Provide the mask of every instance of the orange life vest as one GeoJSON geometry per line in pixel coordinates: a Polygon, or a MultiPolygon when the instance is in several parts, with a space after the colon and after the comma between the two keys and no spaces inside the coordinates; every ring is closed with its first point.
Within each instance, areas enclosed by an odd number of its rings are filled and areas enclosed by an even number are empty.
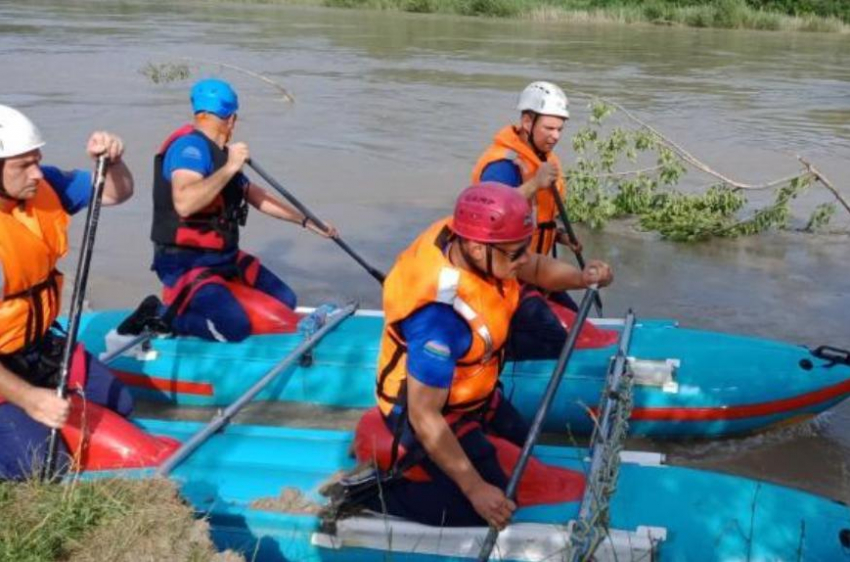
{"type": "Polygon", "coordinates": [[[382,413],[388,416],[395,404],[401,402],[407,376],[407,348],[398,325],[414,312],[429,304],[440,303],[451,305],[469,325],[472,333],[472,342],[468,351],[456,366],[445,411],[472,411],[485,405],[496,387],[501,367],[502,349],[507,338],[510,322],[519,302],[519,285],[516,280],[502,281],[501,292],[498,286],[469,271],[455,267],[444,254],[444,248],[454,235],[450,229],[450,219],[442,219],[431,226],[401,254],[384,282],[383,302],[385,319],[378,365],[377,400],[382,413]]]}
{"type": "MultiPolygon", "coordinates": [[[[515,128],[509,125],[497,133],[491,146],[486,149],[479,159],[472,173],[472,183],[481,182],[481,174],[488,165],[499,160],[511,160],[520,168],[523,183],[533,178],[542,162],[533,149],[519,137],[515,128]]],[[[553,251],[556,232],[557,205],[551,190],[538,190],[531,201],[537,221],[537,228],[530,247],[536,252],[547,256],[553,251]]],[[[559,170],[556,186],[561,198],[566,195],[566,184],[561,172],[562,168],[558,157],[553,153],[548,153],[547,160],[559,170]]]]}
{"type": "Polygon", "coordinates": [[[45,180],[41,180],[35,196],[7,212],[0,211],[0,255],[4,276],[3,299],[0,303],[0,354],[10,354],[29,346],[43,336],[59,313],[62,282],[62,274],[55,269],[56,262],[67,253],[67,230],[70,218],[52,187],[45,180]]]}

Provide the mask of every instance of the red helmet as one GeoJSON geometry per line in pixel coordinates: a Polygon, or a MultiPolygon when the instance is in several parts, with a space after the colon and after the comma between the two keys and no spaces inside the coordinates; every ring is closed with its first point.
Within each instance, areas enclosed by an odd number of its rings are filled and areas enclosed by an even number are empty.
{"type": "Polygon", "coordinates": [[[525,197],[516,189],[497,182],[481,182],[465,189],[459,196],[455,207],[452,228],[457,235],[468,240],[486,243],[514,242],[530,238],[535,230],[531,214],[531,208],[525,197]]]}

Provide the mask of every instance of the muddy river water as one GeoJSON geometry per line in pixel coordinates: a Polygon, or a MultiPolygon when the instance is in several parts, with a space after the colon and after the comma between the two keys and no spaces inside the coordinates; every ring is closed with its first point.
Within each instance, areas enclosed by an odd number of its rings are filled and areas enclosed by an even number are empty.
{"type": "MultiPolygon", "coordinates": [[[[382,270],[427,223],[448,212],[455,194],[466,185],[473,162],[496,130],[513,119],[516,93],[532,79],[560,82],[572,99],[569,133],[587,119],[587,100],[574,92],[592,92],[618,101],[725,174],[754,183],[789,175],[797,171],[796,154],[806,155],[846,193],[850,176],[850,37],[834,34],[795,34],[609,25],[576,25],[369,12],[245,2],[32,1],[0,3],[0,102],[21,108],[40,125],[46,138],[45,161],[62,167],[85,166],[84,145],[88,132],[99,127],[120,133],[128,145],[126,159],[137,179],[137,196],[123,207],[104,210],[90,284],[92,307],[130,307],[157,288],[150,265],[151,163],[156,148],[172,130],[189,119],[188,90],[193,78],[219,75],[235,83],[242,105],[236,137],[248,143],[254,159],[318,213],[336,225],[350,244],[382,270]],[[140,72],[148,63],[188,63],[191,79],[157,85],[140,72]],[[224,65],[233,65],[262,74],[292,92],[297,102],[288,104],[271,84],[224,65]]],[[[615,267],[618,282],[604,293],[607,314],[616,315],[633,306],[639,315],[677,318],[682,324],[814,344],[850,345],[850,235],[809,235],[787,232],[694,245],[674,244],[617,223],[602,233],[579,228],[588,255],[608,260],[615,267]]],[[[671,462],[734,472],[794,485],[846,500],[850,499],[850,405],[844,405],[812,423],[742,440],[668,445],[634,443],[669,453],[671,462]]],[[[358,298],[368,308],[380,305],[379,286],[332,244],[254,213],[244,235],[244,245],[290,282],[306,305],[330,298],[358,298]]],[[[795,224],[828,195],[816,190],[796,207],[795,224]]],[[[709,180],[691,173],[684,187],[704,186],[709,180]]],[[[836,227],[847,229],[846,212],[838,210],[836,227]]],[[[568,141],[557,147],[564,159],[571,159],[568,141]]],[[[76,256],[73,251],[63,268],[71,273],[76,256]]],[[[81,219],[72,236],[78,242],[81,219]]]]}

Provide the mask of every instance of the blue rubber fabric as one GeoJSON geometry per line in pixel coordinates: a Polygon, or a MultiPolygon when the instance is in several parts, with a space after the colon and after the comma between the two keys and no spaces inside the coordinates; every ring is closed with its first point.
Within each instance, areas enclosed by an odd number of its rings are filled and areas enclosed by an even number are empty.
{"type": "Polygon", "coordinates": [[[434,303],[425,306],[413,313],[400,324],[400,331],[408,347],[407,362],[407,370],[416,380],[428,386],[438,388],[450,388],[456,364],[467,352],[472,342],[472,335],[468,325],[454,310],[449,304],[434,303]]]}
{"type": "MultiPolygon", "coordinates": [[[[0,407],[0,480],[23,480],[37,473],[38,468],[43,461],[50,432],[48,427],[37,422],[27,415],[25,411],[17,406],[5,401],[0,407]]],[[[86,355],[88,372],[84,395],[87,400],[104,406],[126,417],[133,411],[133,399],[123,383],[112,375],[108,367],[87,353],[86,355]]],[[[70,460],[66,446],[60,440],[58,464],[60,471],[66,470],[70,460]]]]}
{"type": "Polygon", "coordinates": [[[513,187],[518,187],[523,184],[521,173],[519,168],[512,160],[504,159],[492,162],[485,167],[481,174],[481,181],[495,181],[513,187]]]}
{"type": "Polygon", "coordinates": [[[92,197],[92,174],[88,171],[76,169],[68,171],[64,171],[52,166],[41,166],[41,170],[45,178],[59,198],[66,212],[73,215],[88,205],[92,197]]]}
{"type": "MultiPolygon", "coordinates": [[[[382,495],[367,500],[366,508],[433,526],[487,526],[458,486],[427,456],[421,464],[432,480],[425,482],[416,482],[402,478],[383,486],[382,495]]],[[[486,434],[490,433],[506,439],[521,447],[530,429],[518,412],[506,399],[500,398],[492,414],[492,419],[468,431],[458,440],[465,453],[484,480],[502,490],[506,489],[509,477],[499,464],[495,447],[487,440],[486,434]]],[[[416,439],[414,430],[405,418],[402,433],[401,442],[409,454],[421,446],[416,439]]],[[[388,427],[393,432],[399,420],[398,416],[390,416],[387,420],[388,427]]]]}

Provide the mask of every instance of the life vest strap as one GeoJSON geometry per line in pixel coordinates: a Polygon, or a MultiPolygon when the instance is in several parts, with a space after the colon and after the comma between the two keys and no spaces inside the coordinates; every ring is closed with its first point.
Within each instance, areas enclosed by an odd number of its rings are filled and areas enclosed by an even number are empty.
{"type": "Polygon", "coordinates": [[[30,310],[27,315],[24,342],[22,349],[26,349],[42,336],[46,329],[45,323],[44,310],[42,303],[44,293],[47,292],[48,305],[54,310],[58,302],[59,291],[57,279],[63,274],[54,268],[45,280],[21,291],[5,296],[4,300],[24,299],[28,302],[30,310]]]}

